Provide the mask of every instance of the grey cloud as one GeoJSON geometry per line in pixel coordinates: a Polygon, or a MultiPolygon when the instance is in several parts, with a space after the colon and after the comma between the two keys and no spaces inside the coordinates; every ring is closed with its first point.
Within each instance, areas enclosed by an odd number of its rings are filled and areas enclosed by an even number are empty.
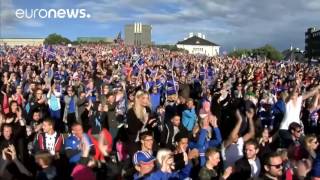
{"type": "MultiPolygon", "coordinates": [[[[280,50],[287,48],[292,44],[297,47],[304,48],[304,33],[307,28],[314,25],[320,27],[320,0],[269,0],[265,1],[257,0],[164,0],[160,1],[142,0],[119,0],[115,1],[105,0],[93,0],[89,1],[79,0],[77,7],[82,8],[86,8],[92,16],[91,20],[103,24],[109,24],[115,22],[122,25],[136,21],[153,24],[153,39],[158,40],[156,43],[175,43],[187,36],[188,32],[200,32],[206,34],[207,39],[222,45],[226,49],[253,47],[261,46],[267,43],[272,44],[280,50]]],[[[9,25],[16,20],[9,16],[7,12],[2,10],[10,9],[11,7],[1,8],[1,17],[6,17],[4,22],[9,25]]],[[[56,0],[57,4],[63,3],[63,0],[56,0]]],[[[6,0],[10,2],[13,0],[6,0]]]]}
{"type": "Polygon", "coordinates": [[[6,31],[8,31],[14,29],[14,25],[17,21],[16,17],[15,16],[15,12],[14,7],[12,1],[13,0],[9,0],[4,3],[4,1],[1,1],[0,4],[0,36],[6,31]]]}

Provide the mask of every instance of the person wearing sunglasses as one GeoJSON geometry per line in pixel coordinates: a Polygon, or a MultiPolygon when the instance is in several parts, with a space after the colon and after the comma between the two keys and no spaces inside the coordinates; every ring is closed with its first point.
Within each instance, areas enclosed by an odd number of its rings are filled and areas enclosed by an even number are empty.
{"type": "Polygon", "coordinates": [[[318,149],[319,143],[316,135],[314,134],[309,134],[311,135],[307,135],[304,139],[304,142],[305,148],[309,155],[309,159],[314,160],[316,157],[316,150],[318,149]]]}
{"type": "Polygon", "coordinates": [[[282,172],[283,168],[282,159],[280,154],[275,152],[270,154],[266,157],[264,164],[264,168],[265,172],[262,178],[260,179],[265,180],[278,180],[282,179],[283,171],[282,172]]]}
{"type": "Polygon", "coordinates": [[[281,137],[281,147],[284,148],[289,148],[291,145],[296,144],[302,144],[301,142],[302,130],[302,126],[299,124],[295,122],[294,122],[289,125],[289,128],[286,136],[281,137]]]}

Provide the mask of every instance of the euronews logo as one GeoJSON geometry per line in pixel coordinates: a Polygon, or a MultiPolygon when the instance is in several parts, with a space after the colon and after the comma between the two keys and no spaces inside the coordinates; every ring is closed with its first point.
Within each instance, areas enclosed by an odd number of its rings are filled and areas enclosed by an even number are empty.
{"type": "Polygon", "coordinates": [[[29,9],[31,10],[25,9],[17,9],[15,13],[15,14],[18,19],[34,19],[38,18],[43,19],[62,19],[66,18],[70,19],[74,19],[81,18],[79,19],[91,18],[91,14],[87,13],[86,9],[29,9]]]}

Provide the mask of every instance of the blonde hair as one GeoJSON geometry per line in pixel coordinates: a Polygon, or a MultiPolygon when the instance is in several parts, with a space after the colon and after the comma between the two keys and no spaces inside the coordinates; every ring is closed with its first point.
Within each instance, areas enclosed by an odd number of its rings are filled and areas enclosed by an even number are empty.
{"type": "Polygon", "coordinates": [[[144,121],[145,119],[148,115],[146,111],[146,108],[142,106],[141,105],[139,101],[142,96],[147,95],[149,100],[148,106],[150,106],[150,98],[148,93],[144,91],[140,90],[136,92],[134,102],[133,109],[135,113],[135,114],[139,120],[144,121]]]}
{"type": "Polygon", "coordinates": [[[173,153],[172,152],[172,151],[168,149],[160,149],[158,152],[156,157],[157,161],[160,165],[161,167],[163,164],[163,160],[164,162],[165,157],[173,153]]]}
{"type": "Polygon", "coordinates": [[[311,135],[306,135],[304,139],[304,143],[307,149],[310,150],[310,146],[312,142],[312,141],[317,140],[317,138],[315,134],[309,134],[311,135]]]}
{"type": "Polygon", "coordinates": [[[281,156],[282,160],[287,160],[288,158],[288,150],[286,149],[279,148],[275,151],[281,156]]]}

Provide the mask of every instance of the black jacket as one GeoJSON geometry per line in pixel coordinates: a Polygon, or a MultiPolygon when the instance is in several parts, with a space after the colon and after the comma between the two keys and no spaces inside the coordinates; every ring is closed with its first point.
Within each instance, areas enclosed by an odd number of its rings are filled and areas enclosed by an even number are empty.
{"type": "MultiPolygon", "coordinates": [[[[165,148],[174,149],[174,144],[171,142],[174,142],[174,127],[171,122],[168,122],[164,124],[162,134],[161,132],[160,146],[165,148]]],[[[185,132],[187,134],[188,132],[186,128],[181,124],[180,124],[179,128],[179,132],[185,132]]]]}
{"type": "MultiPolygon", "coordinates": [[[[127,133],[127,138],[128,136],[127,143],[127,147],[129,155],[133,155],[139,148],[139,144],[136,140],[140,130],[142,129],[143,125],[142,121],[139,120],[134,111],[132,107],[131,110],[130,108],[127,112],[126,118],[127,117],[128,128],[126,129],[127,133]]],[[[148,108],[146,110],[150,115],[151,111],[149,108],[148,108]]]]}

